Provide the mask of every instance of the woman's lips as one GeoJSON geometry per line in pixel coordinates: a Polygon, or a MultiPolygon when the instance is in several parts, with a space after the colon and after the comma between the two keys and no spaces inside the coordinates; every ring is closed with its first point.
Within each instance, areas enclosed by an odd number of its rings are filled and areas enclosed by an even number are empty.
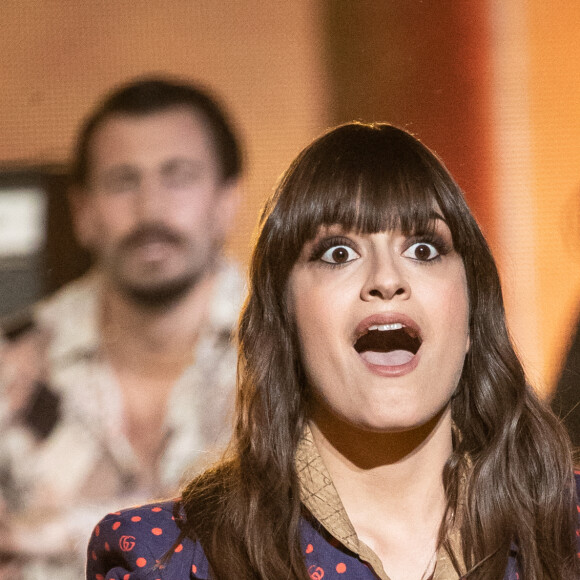
{"type": "Polygon", "coordinates": [[[419,361],[418,353],[422,343],[420,329],[417,323],[407,316],[399,313],[383,313],[371,316],[361,321],[355,330],[356,339],[354,343],[355,349],[367,367],[373,372],[382,376],[400,376],[412,371],[417,365],[419,361]]]}

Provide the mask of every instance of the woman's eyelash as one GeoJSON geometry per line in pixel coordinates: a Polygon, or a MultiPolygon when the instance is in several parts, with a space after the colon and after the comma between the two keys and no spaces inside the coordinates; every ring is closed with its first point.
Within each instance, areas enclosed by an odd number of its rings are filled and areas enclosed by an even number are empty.
{"type": "Polygon", "coordinates": [[[423,243],[430,244],[436,249],[440,256],[448,255],[453,250],[453,246],[441,236],[436,233],[430,232],[418,233],[414,234],[407,239],[407,247],[414,245],[412,244],[423,243]]]}
{"type": "Polygon", "coordinates": [[[337,236],[329,238],[325,238],[316,243],[315,244],[310,252],[309,261],[315,261],[319,260],[327,250],[335,246],[347,246],[354,250],[355,250],[354,244],[349,238],[342,236],[337,236]]]}

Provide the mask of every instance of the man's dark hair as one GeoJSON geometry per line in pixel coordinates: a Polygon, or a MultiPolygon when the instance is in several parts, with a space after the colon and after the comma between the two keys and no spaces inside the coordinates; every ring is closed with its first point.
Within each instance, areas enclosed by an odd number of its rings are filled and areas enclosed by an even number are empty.
{"type": "Polygon", "coordinates": [[[203,87],[159,77],[139,79],[124,85],[107,95],[97,108],[85,121],[79,133],[71,171],[72,183],[81,186],[86,185],[90,169],[89,152],[92,139],[97,129],[110,118],[117,115],[145,116],[177,107],[188,107],[193,111],[200,114],[207,123],[221,168],[221,176],[224,181],[239,176],[242,166],[242,155],[239,143],[225,112],[220,104],[203,87]]]}

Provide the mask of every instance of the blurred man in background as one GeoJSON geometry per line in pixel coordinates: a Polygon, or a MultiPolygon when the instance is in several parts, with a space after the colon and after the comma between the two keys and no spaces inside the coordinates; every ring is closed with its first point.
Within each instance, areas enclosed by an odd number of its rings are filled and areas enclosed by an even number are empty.
{"type": "Polygon", "coordinates": [[[4,347],[0,409],[0,571],[0,578],[77,580],[83,576],[86,542],[93,525],[105,511],[176,492],[186,468],[204,463],[229,435],[228,413],[231,406],[237,359],[230,340],[244,287],[236,268],[222,259],[222,244],[234,217],[241,167],[239,144],[222,110],[202,89],[162,79],[138,80],[111,93],[90,116],[80,132],[72,173],[71,207],[77,238],[94,256],[94,266],[90,273],[36,306],[26,325],[10,333],[4,347]]]}

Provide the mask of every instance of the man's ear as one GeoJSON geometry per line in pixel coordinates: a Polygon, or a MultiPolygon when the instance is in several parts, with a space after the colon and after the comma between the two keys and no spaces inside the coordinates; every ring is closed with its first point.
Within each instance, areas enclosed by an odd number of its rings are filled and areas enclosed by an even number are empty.
{"type": "Polygon", "coordinates": [[[83,188],[78,186],[71,186],[68,190],[67,195],[74,232],[79,245],[88,250],[92,248],[96,233],[92,209],[92,201],[91,194],[83,188]]]}
{"type": "Polygon", "coordinates": [[[234,222],[240,202],[241,194],[241,184],[239,179],[230,179],[222,185],[221,189],[217,194],[215,213],[215,225],[222,239],[226,237],[233,227],[234,222]]]}

